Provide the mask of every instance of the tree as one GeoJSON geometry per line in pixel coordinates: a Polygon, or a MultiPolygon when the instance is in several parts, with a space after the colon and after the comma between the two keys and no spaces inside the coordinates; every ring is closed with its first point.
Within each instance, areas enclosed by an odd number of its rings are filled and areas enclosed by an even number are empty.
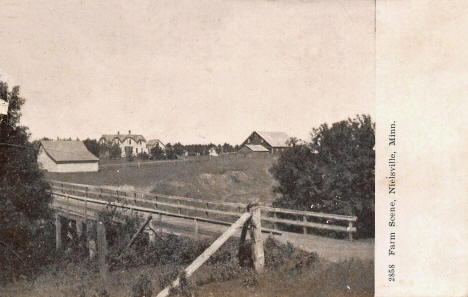
{"type": "Polygon", "coordinates": [[[374,181],[375,153],[373,149],[375,142],[375,125],[367,114],[335,123],[330,126],[323,124],[318,128],[313,129],[311,134],[312,142],[305,145],[296,145],[283,153],[276,164],[270,170],[274,177],[279,181],[279,185],[274,190],[282,196],[273,205],[280,207],[353,215],[358,216],[358,228],[360,235],[373,236],[374,232],[374,181]]]}
{"type": "Polygon", "coordinates": [[[150,152],[152,157],[152,159],[157,160],[161,160],[166,158],[166,156],[164,150],[158,145],[156,145],[156,146],[152,148],[150,152]]]}
{"type": "Polygon", "coordinates": [[[114,143],[105,143],[99,145],[99,157],[102,158],[118,159],[121,158],[121,149],[118,144],[114,143]]]}
{"type": "Polygon", "coordinates": [[[97,157],[99,158],[100,154],[100,146],[98,142],[94,139],[90,139],[88,138],[82,142],[84,143],[84,144],[88,150],[89,151],[97,157]]]}
{"type": "Polygon", "coordinates": [[[51,213],[49,206],[51,200],[48,183],[43,179],[44,175],[37,162],[37,152],[29,140],[30,134],[27,127],[19,126],[21,114],[21,107],[26,101],[19,96],[19,87],[14,87],[10,92],[7,84],[0,81],[0,100],[9,101],[8,116],[1,115],[0,130],[0,251],[0,264],[6,276],[21,273],[31,272],[30,260],[34,259],[34,266],[38,267],[44,262],[51,246],[47,243],[54,241],[45,240],[44,236],[52,235],[46,229],[50,231],[51,213]]]}

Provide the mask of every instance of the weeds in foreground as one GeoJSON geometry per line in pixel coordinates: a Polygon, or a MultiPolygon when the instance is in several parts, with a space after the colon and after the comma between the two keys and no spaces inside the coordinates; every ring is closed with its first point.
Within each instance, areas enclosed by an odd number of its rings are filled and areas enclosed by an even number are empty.
{"type": "MultiPolygon", "coordinates": [[[[182,270],[209,246],[210,242],[205,240],[197,241],[168,234],[157,234],[156,245],[149,245],[145,234],[141,234],[133,246],[123,252],[121,258],[111,261],[111,286],[103,286],[96,277],[97,269],[96,263],[85,258],[78,259],[72,256],[80,253],[64,253],[57,262],[42,272],[28,290],[32,292],[30,296],[67,296],[96,297],[119,296],[148,297],[168,286],[179,276],[181,286],[170,289],[173,296],[206,296],[213,292],[214,296],[222,295],[229,296],[245,296],[258,291],[264,296],[307,296],[311,291],[316,292],[316,296],[373,296],[373,262],[347,261],[335,264],[320,261],[317,254],[305,252],[295,248],[290,244],[282,244],[269,237],[265,242],[265,273],[259,276],[252,270],[251,251],[251,244],[248,240],[240,247],[237,238],[229,240],[189,279],[182,270]],[[211,289],[214,284],[219,287],[230,286],[231,295],[211,289]],[[53,288],[44,289],[45,284],[53,288]]],[[[115,235],[110,246],[111,257],[121,253],[121,246],[127,243],[129,237],[138,227],[141,221],[136,218],[125,225],[125,232],[121,232],[120,225],[107,220],[106,230],[115,235]]],[[[82,248],[79,243],[76,248],[82,248]]],[[[6,296],[15,296],[13,293],[6,296]]]]}

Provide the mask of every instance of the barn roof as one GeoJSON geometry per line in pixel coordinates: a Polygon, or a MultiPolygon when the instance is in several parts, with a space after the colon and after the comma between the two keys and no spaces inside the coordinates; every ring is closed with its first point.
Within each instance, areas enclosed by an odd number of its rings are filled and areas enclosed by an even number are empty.
{"type": "Polygon", "coordinates": [[[287,141],[288,141],[290,137],[284,132],[276,132],[260,131],[255,132],[261,137],[269,144],[273,147],[287,147],[287,141]]]}
{"type": "Polygon", "coordinates": [[[89,161],[96,162],[100,160],[90,152],[88,151],[83,142],[79,141],[46,141],[41,141],[41,145],[44,149],[47,155],[57,163],[62,162],[82,162],[89,161]]]}
{"type": "Polygon", "coordinates": [[[245,144],[245,147],[249,148],[251,151],[258,152],[268,152],[268,148],[267,150],[264,146],[260,145],[250,144],[245,144]]]}
{"type": "Polygon", "coordinates": [[[120,142],[124,142],[127,138],[130,138],[137,142],[141,140],[142,141],[146,142],[146,140],[142,135],[132,134],[104,134],[106,135],[102,135],[100,139],[104,138],[106,141],[107,142],[111,142],[116,138],[118,138],[120,142]]]}

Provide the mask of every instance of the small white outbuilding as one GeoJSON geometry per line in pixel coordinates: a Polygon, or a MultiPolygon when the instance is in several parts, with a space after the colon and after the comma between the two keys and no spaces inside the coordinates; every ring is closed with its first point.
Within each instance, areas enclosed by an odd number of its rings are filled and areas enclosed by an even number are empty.
{"type": "Polygon", "coordinates": [[[99,159],[87,150],[86,146],[80,141],[41,141],[37,160],[42,168],[50,172],[97,172],[99,167],[98,163],[99,159]]]}

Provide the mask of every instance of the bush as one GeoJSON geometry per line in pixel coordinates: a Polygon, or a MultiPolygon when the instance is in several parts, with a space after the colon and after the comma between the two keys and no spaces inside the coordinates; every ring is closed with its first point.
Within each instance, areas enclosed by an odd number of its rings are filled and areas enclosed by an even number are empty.
{"type": "Polygon", "coordinates": [[[143,152],[141,154],[140,152],[137,156],[138,159],[143,160],[149,160],[151,157],[151,155],[147,154],[149,153],[143,152]]]}
{"type": "Polygon", "coordinates": [[[151,280],[147,275],[143,274],[144,275],[140,275],[140,276],[132,287],[132,296],[135,297],[151,297],[153,292],[153,289],[151,280]]]}
{"type": "Polygon", "coordinates": [[[192,297],[195,295],[196,291],[196,285],[188,278],[187,277],[185,271],[183,271],[178,274],[179,279],[179,286],[174,288],[175,287],[170,287],[170,296],[175,296],[192,297]]]}

